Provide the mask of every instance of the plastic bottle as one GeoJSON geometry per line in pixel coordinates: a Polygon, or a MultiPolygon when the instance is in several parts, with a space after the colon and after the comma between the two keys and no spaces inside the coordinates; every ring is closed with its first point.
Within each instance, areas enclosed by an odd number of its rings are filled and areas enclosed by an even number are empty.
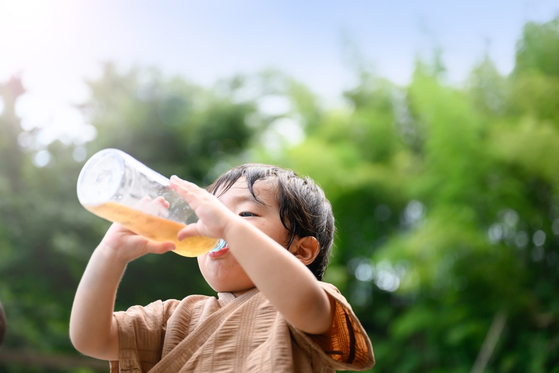
{"type": "Polygon", "coordinates": [[[186,224],[196,222],[198,218],[190,207],[169,185],[169,179],[146,166],[126,153],[117,149],[104,149],[95,154],[86,162],[79,175],[77,185],[77,195],[82,206],[94,214],[112,222],[117,222],[136,233],[157,242],[172,241],[176,244],[175,252],[180,255],[192,257],[204,254],[218,245],[218,239],[199,236],[186,238],[182,241],[177,241],[177,234],[186,224]],[[155,199],[162,196],[167,203],[163,203],[162,199],[155,199]]]}

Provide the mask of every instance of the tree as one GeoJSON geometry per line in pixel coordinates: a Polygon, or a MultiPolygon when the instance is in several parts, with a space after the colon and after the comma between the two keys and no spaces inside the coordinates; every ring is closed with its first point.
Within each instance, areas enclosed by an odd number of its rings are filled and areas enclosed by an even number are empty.
{"type": "MultiPolygon", "coordinates": [[[[45,146],[36,146],[40,130],[23,131],[13,106],[23,91],[20,81],[13,79],[0,87],[4,108],[0,117],[0,152],[3,160],[0,166],[0,279],[0,296],[8,317],[8,330],[2,352],[1,369],[13,372],[25,371],[25,363],[42,367],[42,371],[70,371],[77,366],[99,368],[95,363],[73,359],[70,355],[77,355],[68,338],[68,319],[75,290],[89,257],[110,224],[86,211],[77,201],[75,187],[79,172],[86,158],[102,148],[113,147],[120,148],[166,176],[176,174],[202,185],[209,182],[219,170],[216,165],[234,161],[260,131],[258,127],[249,127],[245,118],[256,110],[251,102],[235,102],[233,98],[234,88],[227,90],[220,87],[205,89],[193,85],[180,78],[164,78],[154,69],[135,69],[121,74],[109,63],[98,80],[89,82],[91,98],[79,107],[98,134],[94,140],[86,143],[80,140],[69,143],[57,140],[45,146]],[[32,160],[40,154],[48,154],[49,163],[37,165],[32,160]]],[[[117,308],[124,309],[135,304],[146,304],[158,298],[181,298],[192,293],[212,293],[199,273],[195,259],[184,258],[171,253],[162,256],[149,255],[130,264],[120,287],[117,308]]]]}
{"type": "MultiPolygon", "coordinates": [[[[155,69],[133,69],[122,73],[109,63],[100,78],[90,82],[91,98],[79,107],[98,134],[92,142],[69,144],[57,140],[45,148],[26,147],[38,133],[22,131],[13,107],[23,89],[16,79],[0,86],[4,109],[0,114],[0,271],[0,296],[8,316],[9,330],[3,349],[34,350],[58,359],[60,353],[75,354],[67,337],[67,321],[74,292],[88,258],[109,224],[84,210],[75,199],[75,182],[84,156],[106,147],[118,147],[167,176],[175,173],[203,186],[235,164],[253,161],[276,163],[312,177],[322,186],[333,205],[338,231],[326,280],[335,283],[347,296],[372,339],[378,363],[374,372],[559,372],[559,302],[555,295],[559,278],[559,177],[555,169],[559,161],[559,79],[558,75],[559,19],[542,24],[528,23],[518,44],[515,70],[508,77],[500,74],[491,60],[485,55],[462,88],[445,84],[440,75],[444,69],[438,50],[434,63],[418,62],[411,82],[403,88],[362,69],[360,83],[346,94],[347,108],[327,108],[310,89],[275,70],[249,76],[236,76],[205,89],[178,77],[167,78],[155,69]],[[41,168],[31,162],[40,151],[48,151],[52,160],[41,168]]],[[[190,293],[209,292],[193,260],[168,254],[145,257],[130,264],[116,300],[119,309],[161,298],[178,298],[190,293]]],[[[0,365],[11,373],[26,371],[21,362],[0,365]]],[[[61,366],[42,356],[43,372],[61,366]]],[[[82,363],[68,363],[66,371],[82,363]]]]}
{"type": "Polygon", "coordinates": [[[470,371],[476,362],[474,370],[546,372],[559,370],[559,346],[557,342],[559,308],[554,296],[558,280],[559,218],[557,214],[559,145],[557,91],[559,87],[555,71],[559,33],[555,20],[545,24],[527,24],[518,48],[516,70],[508,77],[501,76],[487,56],[474,68],[465,88],[449,87],[439,77],[440,66],[430,66],[419,60],[411,83],[402,89],[370,74],[360,74],[365,79],[347,94],[352,109],[321,112],[319,121],[306,128],[307,136],[304,142],[288,150],[279,161],[313,177],[323,186],[331,200],[338,220],[338,233],[332,263],[325,276],[338,284],[349,297],[372,338],[379,363],[374,372],[470,371]]]}

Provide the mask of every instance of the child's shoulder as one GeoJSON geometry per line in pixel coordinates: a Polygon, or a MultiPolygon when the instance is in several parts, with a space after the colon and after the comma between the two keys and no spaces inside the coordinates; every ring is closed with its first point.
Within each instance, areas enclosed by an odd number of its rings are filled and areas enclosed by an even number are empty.
{"type": "Polygon", "coordinates": [[[347,302],[345,298],[339,289],[334,285],[330,283],[322,281],[318,281],[319,284],[325,291],[336,299],[343,299],[344,302],[347,302]]]}

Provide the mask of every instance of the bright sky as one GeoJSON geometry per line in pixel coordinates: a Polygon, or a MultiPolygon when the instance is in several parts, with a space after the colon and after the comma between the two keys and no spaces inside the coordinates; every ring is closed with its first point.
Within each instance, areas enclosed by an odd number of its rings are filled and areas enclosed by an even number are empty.
{"type": "Polygon", "coordinates": [[[83,82],[85,78],[96,78],[101,61],[113,61],[124,69],[134,65],[159,67],[168,75],[178,74],[204,85],[210,85],[220,78],[229,77],[236,73],[253,73],[268,67],[275,67],[306,83],[318,94],[329,99],[336,98],[354,83],[351,67],[348,63],[346,41],[374,66],[378,74],[400,84],[408,83],[417,54],[428,58],[434,48],[442,48],[450,82],[459,84],[487,51],[503,74],[509,73],[513,66],[515,45],[521,33],[523,24],[528,21],[546,22],[559,14],[559,2],[555,0],[480,0],[458,1],[428,0],[421,1],[403,0],[384,1],[376,0],[335,1],[331,0],[269,0],[263,1],[244,0],[0,0],[0,83],[8,80],[10,75],[20,73],[28,93],[17,104],[25,128],[50,127],[73,137],[84,129],[82,117],[69,106],[84,100],[88,93],[83,82]]]}

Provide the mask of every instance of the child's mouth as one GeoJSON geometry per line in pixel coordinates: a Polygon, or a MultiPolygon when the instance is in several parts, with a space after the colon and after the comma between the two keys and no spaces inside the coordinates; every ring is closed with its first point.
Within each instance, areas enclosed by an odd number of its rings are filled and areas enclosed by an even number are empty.
{"type": "Polygon", "coordinates": [[[226,243],[223,239],[220,239],[216,245],[208,254],[211,258],[216,258],[225,254],[229,249],[229,248],[226,243]]]}

